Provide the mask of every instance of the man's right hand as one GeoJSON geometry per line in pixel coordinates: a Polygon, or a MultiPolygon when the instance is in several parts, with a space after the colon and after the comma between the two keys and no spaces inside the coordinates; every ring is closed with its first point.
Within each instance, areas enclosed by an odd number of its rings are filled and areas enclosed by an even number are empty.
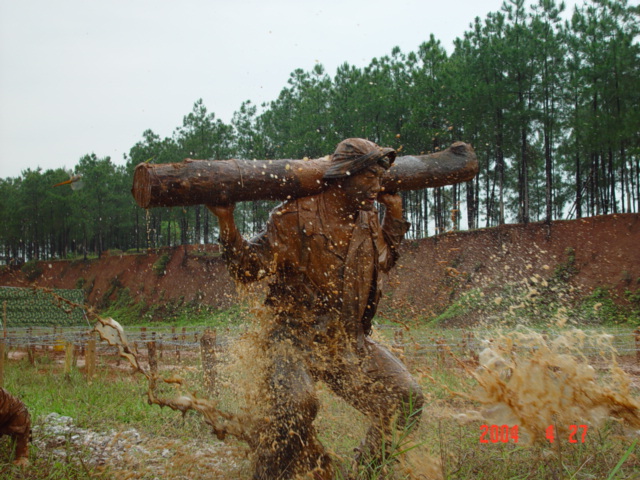
{"type": "Polygon", "coordinates": [[[217,217],[221,220],[225,219],[229,219],[229,217],[233,218],[233,214],[235,209],[235,204],[231,204],[227,205],[207,205],[207,208],[217,217]]]}
{"type": "Polygon", "coordinates": [[[236,224],[235,226],[234,214],[235,204],[230,204],[228,205],[207,205],[207,208],[218,218],[220,229],[220,240],[227,243],[232,241],[238,235],[236,224]]]}

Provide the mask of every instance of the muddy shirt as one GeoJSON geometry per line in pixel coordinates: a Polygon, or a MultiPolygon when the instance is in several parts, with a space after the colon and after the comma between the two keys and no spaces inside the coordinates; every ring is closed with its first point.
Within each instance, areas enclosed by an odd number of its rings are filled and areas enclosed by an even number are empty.
{"type": "Polygon", "coordinates": [[[407,222],[386,215],[382,228],[376,211],[360,211],[347,242],[342,244],[332,232],[336,232],[335,214],[326,208],[323,193],[288,202],[275,209],[270,216],[265,232],[248,241],[238,235],[223,246],[228,268],[233,277],[244,283],[256,281],[268,276],[272,276],[266,301],[281,322],[297,323],[324,333],[339,324],[351,340],[361,346],[370,329],[380,296],[381,272],[389,271],[397,259],[397,248],[409,226],[407,222]]]}

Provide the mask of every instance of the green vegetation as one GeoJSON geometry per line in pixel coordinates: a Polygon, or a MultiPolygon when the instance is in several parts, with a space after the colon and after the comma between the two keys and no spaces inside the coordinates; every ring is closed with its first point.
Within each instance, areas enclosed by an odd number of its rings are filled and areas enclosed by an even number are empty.
{"type": "Polygon", "coordinates": [[[483,293],[479,290],[475,289],[461,295],[460,298],[453,302],[451,304],[445,311],[432,320],[433,323],[438,323],[453,319],[464,317],[481,312],[486,313],[490,310],[489,309],[486,304],[486,300],[483,293]]]}
{"type": "Polygon", "coordinates": [[[634,291],[628,290],[625,291],[625,298],[629,303],[629,307],[634,317],[640,318],[640,288],[634,291]]]}
{"type": "Polygon", "coordinates": [[[569,281],[574,275],[578,273],[578,269],[576,265],[576,260],[575,251],[572,247],[568,247],[565,251],[566,258],[565,262],[560,263],[555,267],[554,274],[554,279],[558,281],[565,282],[569,281]]]}
{"type": "MultiPolygon", "coordinates": [[[[452,288],[450,304],[444,311],[428,321],[432,325],[473,325],[480,320],[483,324],[494,325],[514,326],[523,324],[534,326],[553,324],[563,325],[568,322],[577,325],[614,325],[619,324],[640,325],[640,288],[629,289],[621,296],[611,289],[603,286],[597,287],[591,293],[576,292],[570,281],[578,272],[575,248],[568,247],[565,251],[565,259],[555,266],[553,275],[548,280],[537,274],[517,283],[495,284],[460,292],[457,288],[452,288]]],[[[630,287],[632,282],[626,282],[630,287]]]]}
{"type": "MultiPolygon", "coordinates": [[[[67,326],[85,324],[82,310],[72,308],[63,302],[59,303],[53,296],[42,291],[29,288],[0,287],[0,306],[5,300],[7,304],[7,316],[11,322],[10,327],[43,326],[67,326]]],[[[53,292],[61,297],[80,305],[84,305],[84,292],[80,290],[54,289],[53,292]]]]}
{"type": "Polygon", "coordinates": [[[160,292],[158,300],[148,304],[142,299],[136,300],[131,293],[130,289],[122,285],[116,277],[110,283],[110,287],[103,296],[99,306],[100,314],[105,317],[112,317],[122,324],[132,326],[149,326],[161,324],[170,324],[174,326],[185,326],[204,325],[213,327],[228,324],[236,325],[247,318],[247,309],[236,305],[226,309],[221,309],[200,303],[197,299],[201,296],[196,293],[193,300],[188,302],[182,297],[168,300],[164,299],[164,292],[160,292]]]}
{"type": "Polygon", "coordinates": [[[541,281],[537,284],[508,284],[483,291],[476,289],[463,293],[448,306],[445,311],[430,320],[430,324],[474,324],[479,320],[490,325],[511,325],[525,324],[534,326],[552,323],[563,324],[567,322],[577,325],[612,325],[617,324],[640,325],[640,290],[627,291],[624,297],[626,301],[607,288],[599,287],[586,296],[578,296],[573,294],[570,287],[558,279],[563,277],[570,270],[564,265],[561,270],[563,274],[548,282],[541,281]]]}
{"type": "MultiPolygon", "coordinates": [[[[179,415],[167,409],[151,408],[143,399],[145,387],[141,376],[135,376],[101,365],[96,378],[89,384],[75,368],[68,380],[63,377],[60,366],[39,358],[37,375],[26,361],[10,365],[4,386],[27,404],[36,425],[40,416],[53,412],[72,417],[77,427],[105,432],[112,429],[119,431],[135,428],[148,435],[179,439],[189,437],[197,441],[213,441],[207,427],[192,412],[183,419],[179,415]]],[[[74,448],[68,451],[68,456],[64,461],[51,459],[47,452],[32,448],[30,454],[32,464],[25,472],[9,465],[11,449],[0,448],[0,478],[56,480],[100,478],[119,478],[100,468],[89,467],[82,457],[90,454],[74,448]]],[[[187,379],[195,381],[195,374],[184,373],[187,379]]]]}
{"type": "Polygon", "coordinates": [[[24,264],[21,268],[21,270],[25,275],[28,281],[33,282],[41,275],[43,271],[41,266],[38,261],[34,260],[30,260],[30,261],[24,264]]]}
{"type": "Polygon", "coordinates": [[[454,421],[441,421],[437,425],[431,439],[427,443],[435,442],[440,448],[439,453],[448,474],[445,478],[451,480],[473,479],[478,480],[490,480],[498,478],[513,479],[606,479],[610,474],[617,475],[610,478],[635,479],[640,467],[635,460],[629,460],[629,450],[633,456],[640,453],[636,443],[630,439],[624,439],[622,427],[614,423],[610,423],[597,432],[592,432],[585,443],[571,444],[564,442],[558,442],[554,445],[524,445],[520,442],[479,444],[480,421],[461,426],[454,421]],[[625,466],[616,470],[617,463],[625,466]]]}
{"type": "MultiPolygon", "coordinates": [[[[577,315],[585,324],[619,324],[623,323],[640,324],[640,312],[637,305],[621,303],[616,294],[603,287],[598,287],[588,296],[581,300],[576,309],[577,315]]],[[[638,296],[640,291],[636,291],[635,294],[628,294],[627,297],[632,300],[638,296]]]]}
{"type": "Polygon", "coordinates": [[[184,304],[180,300],[173,302],[164,302],[151,305],[147,305],[141,302],[125,305],[121,302],[117,302],[109,307],[101,311],[102,316],[115,318],[121,324],[129,326],[154,326],[168,324],[175,326],[199,326],[216,327],[232,325],[236,326],[246,320],[248,315],[246,309],[236,306],[224,310],[200,304],[184,304]]]}
{"type": "Polygon", "coordinates": [[[152,267],[153,272],[159,277],[163,276],[166,272],[166,269],[171,257],[169,253],[165,253],[158,258],[152,267]]]}

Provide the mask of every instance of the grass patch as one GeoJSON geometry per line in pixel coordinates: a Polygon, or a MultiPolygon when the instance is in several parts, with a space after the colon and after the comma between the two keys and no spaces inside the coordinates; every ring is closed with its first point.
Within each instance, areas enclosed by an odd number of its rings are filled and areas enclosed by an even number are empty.
{"type": "MultiPolygon", "coordinates": [[[[439,347],[465,345],[468,341],[467,332],[422,326],[406,333],[402,339],[395,338],[392,329],[384,329],[378,336],[410,369],[421,384],[426,398],[421,424],[410,437],[400,430],[392,440],[392,454],[365,477],[364,472],[355,478],[392,479],[396,480],[426,478],[426,473],[439,463],[445,479],[559,479],[632,478],[640,472],[640,448],[620,423],[610,421],[598,430],[589,429],[585,443],[570,444],[567,440],[529,445],[523,436],[518,442],[479,443],[482,422],[474,420],[461,424],[455,415],[479,408],[475,402],[452,395],[452,390],[473,395],[476,383],[463,368],[439,347]],[[406,449],[406,455],[396,456],[406,449]]],[[[217,441],[198,415],[190,412],[183,418],[178,412],[147,405],[145,396],[146,384],[140,375],[132,375],[130,368],[114,368],[115,357],[100,356],[95,378],[88,384],[81,369],[73,368],[68,380],[63,376],[61,357],[49,352],[40,356],[34,369],[26,359],[8,361],[5,377],[6,388],[24,400],[35,419],[52,412],[72,417],[79,427],[98,431],[134,429],[151,437],[195,441],[207,445],[217,441]]],[[[338,471],[336,478],[348,478],[341,472],[349,466],[353,453],[367,429],[367,418],[332,393],[325,385],[318,384],[317,389],[321,404],[316,424],[322,442],[335,455],[338,471]]],[[[96,471],[82,465],[82,452],[71,452],[66,461],[55,460],[45,451],[31,450],[32,465],[24,471],[19,471],[10,465],[9,448],[0,449],[0,478],[59,479],[112,478],[107,471],[96,471]]],[[[174,373],[183,376],[197,396],[206,396],[201,380],[199,353],[195,350],[176,359],[170,350],[159,360],[162,376],[174,373]]],[[[240,408],[238,396],[223,385],[219,397],[221,408],[234,411],[240,408]]],[[[473,358],[468,348],[451,348],[459,359],[473,367],[473,358]]],[[[474,339],[491,338],[492,333],[477,330],[474,339]]],[[[172,394],[174,387],[167,384],[165,394],[172,394]]],[[[630,330],[623,335],[633,342],[630,330]]],[[[617,336],[620,330],[610,330],[617,336]]]]}
{"type": "Polygon", "coordinates": [[[626,305],[622,304],[616,294],[604,287],[598,287],[588,296],[583,299],[577,307],[578,315],[587,323],[609,325],[614,324],[618,324],[630,322],[636,324],[640,323],[640,318],[637,301],[637,292],[634,294],[627,291],[627,298],[630,302],[626,305]]]}
{"type": "Polygon", "coordinates": [[[246,309],[236,305],[226,309],[217,309],[210,306],[199,304],[182,304],[179,300],[175,302],[167,302],[150,306],[143,303],[128,302],[125,295],[120,296],[121,300],[102,310],[100,314],[105,317],[111,317],[115,319],[121,324],[127,326],[144,326],[148,327],[168,325],[176,327],[185,327],[202,326],[214,328],[236,327],[248,319],[249,315],[246,309]]]}

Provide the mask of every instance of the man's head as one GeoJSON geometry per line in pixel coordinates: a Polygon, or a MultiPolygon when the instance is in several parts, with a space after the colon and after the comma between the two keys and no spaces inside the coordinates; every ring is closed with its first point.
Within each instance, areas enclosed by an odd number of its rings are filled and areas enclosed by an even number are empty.
{"type": "Polygon", "coordinates": [[[335,183],[348,202],[347,209],[352,210],[372,210],[376,199],[381,190],[382,176],[395,160],[396,152],[390,148],[383,148],[368,140],[357,138],[352,138],[341,141],[332,157],[332,164],[324,175],[324,179],[330,180],[335,183]]]}
{"type": "Polygon", "coordinates": [[[326,180],[344,178],[358,173],[371,166],[378,164],[387,170],[394,161],[396,156],[395,150],[391,148],[384,148],[368,140],[360,138],[349,138],[339,143],[331,159],[331,165],[325,173],[323,178],[326,180]]]}

